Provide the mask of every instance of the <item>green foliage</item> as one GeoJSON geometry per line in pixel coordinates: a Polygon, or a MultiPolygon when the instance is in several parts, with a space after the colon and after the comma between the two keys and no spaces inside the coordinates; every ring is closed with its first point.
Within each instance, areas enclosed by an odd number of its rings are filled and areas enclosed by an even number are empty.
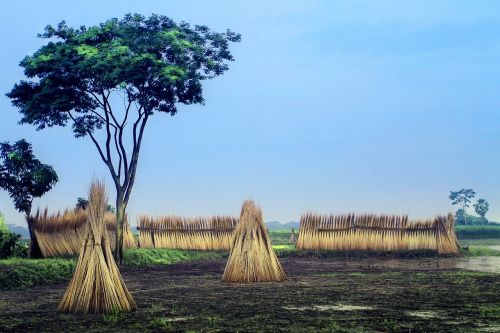
{"type": "Polygon", "coordinates": [[[455,227],[457,236],[460,239],[485,239],[500,238],[500,225],[458,225],[455,227]]]}
{"type": "Polygon", "coordinates": [[[15,259],[0,260],[0,289],[18,289],[38,285],[51,284],[60,281],[68,280],[72,276],[76,263],[75,259],[27,259],[13,258],[15,259]]]}
{"type": "Polygon", "coordinates": [[[471,199],[475,197],[476,193],[473,189],[462,189],[458,191],[450,191],[449,199],[452,201],[452,205],[458,205],[461,207],[461,211],[457,211],[457,219],[461,216],[463,217],[464,223],[465,225],[467,222],[467,209],[469,206],[470,201],[471,203],[471,199]]]}
{"type": "Polygon", "coordinates": [[[120,90],[129,102],[136,103],[148,114],[157,111],[174,115],[177,111],[176,103],[191,104],[204,103],[201,81],[223,74],[228,68],[227,62],[234,59],[229,50],[229,43],[240,41],[240,35],[227,30],[223,33],[212,32],[205,26],[191,26],[185,22],[178,24],[166,16],[154,14],[147,18],[138,14],[128,14],[122,19],[113,18],[97,26],[74,28],[68,27],[64,21],[54,27],[49,25],[39,37],[47,39],[48,43],[22,61],[21,65],[28,80],[24,80],[16,84],[8,96],[23,115],[21,123],[35,124],[39,130],[49,126],[64,126],[72,118],[73,130],[76,137],[84,136],[111,121],[105,117],[96,115],[94,111],[103,106],[108,109],[105,91],[120,90]]]}
{"type": "Polygon", "coordinates": [[[455,214],[455,224],[458,225],[466,225],[464,224],[471,225],[486,225],[490,222],[484,217],[480,217],[463,213],[463,209],[458,209],[456,213],[455,214]]]}
{"type": "Polygon", "coordinates": [[[58,182],[58,176],[51,166],[41,163],[34,155],[32,149],[31,144],[22,139],[12,145],[7,142],[0,143],[0,187],[8,192],[14,203],[16,209],[21,212],[27,215],[31,212],[32,202],[34,198],[40,197],[52,188],[58,182]]]}
{"type": "Polygon", "coordinates": [[[205,251],[193,251],[169,249],[132,249],[125,251],[124,264],[128,267],[142,267],[156,265],[165,265],[183,261],[188,261],[200,259],[215,259],[227,256],[227,252],[205,251]]]}
{"type": "MultiPolygon", "coordinates": [[[[69,258],[41,259],[26,259],[16,258],[0,260],[0,289],[20,289],[36,285],[46,285],[68,280],[72,276],[76,263],[77,257],[71,257],[69,258]]],[[[203,259],[214,259],[227,257],[227,252],[204,251],[191,251],[167,249],[130,249],[125,251],[124,264],[125,268],[135,268],[146,267],[156,265],[166,265],[184,261],[198,260],[203,259]]]]}
{"type": "Polygon", "coordinates": [[[500,250],[497,250],[490,247],[484,246],[469,246],[468,249],[461,249],[461,253],[465,256],[472,257],[493,256],[500,256],[500,250]]]}
{"type": "MultiPolygon", "coordinates": [[[[84,198],[80,197],[78,197],[77,200],[77,202],[75,206],[75,211],[82,210],[82,209],[84,210],[87,208],[88,204],[88,200],[84,198]]],[[[112,205],[108,204],[106,209],[107,211],[108,212],[115,213],[115,209],[112,205]]]]}
{"type": "Polygon", "coordinates": [[[13,257],[27,257],[28,248],[27,244],[23,242],[21,236],[17,234],[11,233],[5,222],[5,219],[2,213],[0,213],[0,259],[8,258],[13,257]]]}
{"type": "Polygon", "coordinates": [[[476,203],[474,206],[475,212],[484,219],[486,214],[489,209],[489,203],[484,199],[478,199],[476,203]]]}

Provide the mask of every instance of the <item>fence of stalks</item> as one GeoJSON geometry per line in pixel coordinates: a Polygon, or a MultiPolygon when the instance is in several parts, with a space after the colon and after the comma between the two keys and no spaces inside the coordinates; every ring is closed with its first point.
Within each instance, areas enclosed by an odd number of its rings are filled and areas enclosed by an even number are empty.
{"type": "MultiPolygon", "coordinates": [[[[43,211],[38,210],[36,214],[31,217],[33,222],[33,227],[36,239],[44,257],[72,255],[78,254],[81,248],[81,245],[84,240],[84,227],[87,216],[86,211],[82,209],[78,210],[67,210],[63,212],[58,212],[54,214],[49,214],[47,208],[43,211]]],[[[113,249],[115,247],[116,235],[116,215],[110,212],[106,212],[103,217],[107,237],[113,249]]],[[[137,244],[127,221],[124,226],[124,244],[125,248],[136,248],[137,244]]]]}
{"type": "Polygon", "coordinates": [[[297,249],[351,251],[355,250],[370,251],[394,251],[427,250],[435,251],[440,254],[459,254],[459,247],[454,227],[454,218],[452,214],[445,216],[438,216],[432,220],[420,221],[410,221],[407,216],[395,215],[354,214],[336,215],[323,215],[312,213],[306,213],[301,218],[297,245],[297,249]]]}
{"type": "Polygon", "coordinates": [[[231,245],[232,234],[239,220],[237,217],[221,216],[190,218],[175,216],[154,217],[142,216],[139,219],[139,243],[142,248],[165,248],[191,250],[229,250],[231,245]]]}

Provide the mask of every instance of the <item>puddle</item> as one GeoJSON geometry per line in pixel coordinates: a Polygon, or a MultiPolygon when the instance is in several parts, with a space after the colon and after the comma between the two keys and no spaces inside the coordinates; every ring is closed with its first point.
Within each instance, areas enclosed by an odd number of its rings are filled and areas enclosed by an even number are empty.
{"type": "Polygon", "coordinates": [[[456,268],[467,270],[475,271],[496,273],[500,273],[500,257],[487,256],[484,257],[460,258],[456,259],[456,268]]]}
{"type": "Polygon", "coordinates": [[[319,311],[326,311],[330,310],[337,311],[356,311],[369,310],[373,310],[373,307],[369,306],[361,306],[341,304],[337,304],[339,305],[318,305],[301,307],[287,306],[281,307],[287,310],[296,311],[304,311],[308,310],[319,311]]]}

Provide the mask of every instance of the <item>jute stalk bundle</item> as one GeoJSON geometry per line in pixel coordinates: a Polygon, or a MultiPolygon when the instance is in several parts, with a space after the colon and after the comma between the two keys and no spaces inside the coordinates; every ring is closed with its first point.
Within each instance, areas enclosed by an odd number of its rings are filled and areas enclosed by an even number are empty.
{"type": "Polygon", "coordinates": [[[238,221],[236,217],[222,216],[217,216],[206,218],[186,218],[174,216],[157,217],[139,216],[140,246],[144,248],[167,248],[191,250],[229,250],[233,231],[238,221]]]}
{"type": "Polygon", "coordinates": [[[254,201],[244,201],[239,222],[234,232],[230,253],[223,276],[223,281],[228,282],[250,282],[281,281],[285,280],[286,276],[284,271],[276,256],[271,244],[270,238],[264,224],[261,209],[255,205],[254,201]]]}
{"type": "MultiPolygon", "coordinates": [[[[77,211],[71,210],[49,214],[47,208],[42,212],[38,211],[33,217],[33,221],[34,231],[42,253],[44,257],[68,255],[74,255],[79,253],[83,239],[84,233],[83,228],[87,216],[85,210],[81,209],[77,211]]],[[[116,236],[116,215],[110,212],[106,212],[104,218],[108,238],[113,249],[116,236]]],[[[128,223],[126,221],[124,233],[124,242],[125,248],[136,248],[137,245],[128,223]]]]}
{"type": "Polygon", "coordinates": [[[297,245],[297,249],[319,249],[343,251],[356,250],[383,251],[424,250],[433,250],[441,254],[459,254],[459,248],[455,232],[453,215],[439,216],[433,220],[423,221],[409,221],[407,216],[387,215],[372,215],[368,214],[358,215],[354,214],[340,215],[322,215],[307,213],[301,217],[300,227],[297,245]]]}
{"type": "Polygon", "coordinates": [[[125,285],[120,273],[113,258],[110,245],[105,228],[104,218],[107,204],[107,198],[104,183],[95,182],[90,186],[89,204],[86,210],[87,218],[83,228],[85,235],[84,241],[73,277],[59,305],[58,310],[63,311],[85,313],[108,313],[112,311],[123,311],[135,309],[136,305],[125,285]]]}

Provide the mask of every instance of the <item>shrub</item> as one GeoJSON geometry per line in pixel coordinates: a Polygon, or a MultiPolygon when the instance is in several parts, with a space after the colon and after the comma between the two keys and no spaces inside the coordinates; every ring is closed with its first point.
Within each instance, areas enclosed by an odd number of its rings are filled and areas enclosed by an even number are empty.
{"type": "Polygon", "coordinates": [[[0,212],[0,259],[12,257],[26,257],[28,252],[28,245],[22,241],[21,235],[15,233],[11,233],[6,225],[4,216],[0,212]]]}

